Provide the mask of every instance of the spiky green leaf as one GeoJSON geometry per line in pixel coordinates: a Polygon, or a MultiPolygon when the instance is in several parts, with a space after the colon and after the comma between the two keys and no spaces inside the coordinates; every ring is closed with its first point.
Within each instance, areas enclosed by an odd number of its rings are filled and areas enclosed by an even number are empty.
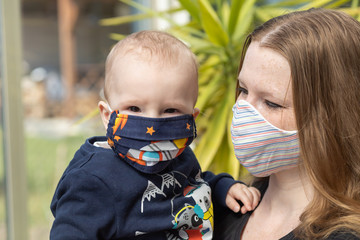
{"type": "Polygon", "coordinates": [[[240,13],[242,9],[243,3],[244,5],[245,0],[234,0],[236,1],[232,1],[229,20],[228,25],[228,29],[229,37],[231,38],[237,26],[238,21],[240,13]]]}
{"type": "Polygon", "coordinates": [[[192,0],[179,0],[180,3],[183,7],[185,9],[188,11],[192,18],[199,22],[200,20],[199,12],[199,8],[197,4],[192,0]]]}
{"type": "Polygon", "coordinates": [[[226,32],[225,31],[223,26],[211,5],[210,5],[209,1],[205,0],[198,0],[200,12],[200,17],[202,26],[208,37],[210,41],[219,46],[225,46],[228,44],[229,38],[226,32]]]}

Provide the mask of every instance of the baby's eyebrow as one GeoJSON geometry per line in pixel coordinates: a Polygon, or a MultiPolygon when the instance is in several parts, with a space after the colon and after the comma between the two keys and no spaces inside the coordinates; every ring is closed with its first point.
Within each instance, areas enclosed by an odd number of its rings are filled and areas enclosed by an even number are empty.
{"type": "Polygon", "coordinates": [[[143,104],[144,102],[144,100],[139,98],[127,98],[129,99],[124,99],[122,102],[123,105],[136,105],[143,104]]]}
{"type": "Polygon", "coordinates": [[[186,108],[186,105],[182,103],[181,103],[171,102],[173,103],[165,104],[166,108],[167,109],[171,108],[180,109],[186,108]]]}

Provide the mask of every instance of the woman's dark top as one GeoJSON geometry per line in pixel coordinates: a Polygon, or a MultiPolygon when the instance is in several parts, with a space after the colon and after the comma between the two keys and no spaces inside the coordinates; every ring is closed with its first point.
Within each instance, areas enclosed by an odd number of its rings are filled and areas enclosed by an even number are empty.
{"type": "MultiPolygon", "coordinates": [[[[241,235],[253,211],[248,212],[245,214],[235,213],[229,209],[214,205],[214,209],[215,213],[214,217],[215,219],[214,236],[213,240],[241,240],[241,235]]],[[[350,233],[332,233],[327,240],[360,240],[360,239],[354,235],[350,233]]],[[[268,178],[258,182],[253,186],[260,190],[262,198],[268,186],[268,178]]],[[[292,231],[278,240],[296,240],[299,239],[295,237],[293,231],[292,231]]]]}

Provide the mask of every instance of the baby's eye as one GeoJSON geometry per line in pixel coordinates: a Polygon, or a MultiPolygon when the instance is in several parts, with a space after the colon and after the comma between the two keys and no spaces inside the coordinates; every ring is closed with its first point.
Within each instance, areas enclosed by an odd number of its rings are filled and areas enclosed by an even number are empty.
{"type": "Polygon", "coordinates": [[[270,108],[273,109],[277,109],[284,108],[284,107],[278,104],[271,102],[267,100],[265,100],[265,104],[270,108]]]}
{"type": "Polygon", "coordinates": [[[130,106],[128,109],[129,111],[134,112],[140,112],[141,111],[139,107],[135,106],[130,106]]]}
{"type": "Polygon", "coordinates": [[[174,113],[178,112],[178,110],[174,108],[169,108],[165,110],[164,113],[174,113]]]}

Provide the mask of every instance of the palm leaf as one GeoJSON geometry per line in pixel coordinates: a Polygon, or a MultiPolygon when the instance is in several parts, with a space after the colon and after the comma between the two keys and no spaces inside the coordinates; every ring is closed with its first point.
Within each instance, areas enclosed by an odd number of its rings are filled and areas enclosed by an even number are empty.
{"type": "Polygon", "coordinates": [[[221,143],[226,130],[226,125],[222,123],[227,121],[230,110],[228,109],[229,97],[226,98],[222,99],[222,102],[218,103],[216,114],[214,114],[208,125],[207,131],[202,136],[201,140],[195,149],[195,153],[198,158],[201,165],[204,169],[208,169],[213,160],[216,153],[219,149],[221,143]]]}
{"type": "Polygon", "coordinates": [[[248,32],[248,30],[253,22],[254,18],[255,5],[256,1],[257,0],[246,0],[243,5],[241,9],[236,23],[235,23],[233,35],[233,41],[237,42],[240,39],[248,32]]]}
{"type": "Polygon", "coordinates": [[[312,8],[316,8],[323,7],[327,4],[331,2],[331,0],[319,0],[315,1],[311,1],[307,4],[306,4],[302,7],[301,7],[297,10],[304,10],[312,8]]]}
{"type": "Polygon", "coordinates": [[[345,4],[349,2],[349,0],[339,0],[341,1],[337,1],[333,3],[328,4],[326,7],[326,8],[331,9],[337,8],[340,7],[340,6],[345,4]]]}
{"type": "Polygon", "coordinates": [[[110,36],[110,38],[114,40],[119,41],[125,38],[126,36],[126,35],[114,33],[111,33],[110,36]]]}
{"type": "Polygon", "coordinates": [[[238,25],[238,21],[241,10],[242,12],[242,7],[244,4],[245,0],[239,0],[233,2],[231,7],[229,20],[228,25],[228,31],[230,38],[231,38],[234,33],[235,30],[238,25]]]}
{"type": "Polygon", "coordinates": [[[198,0],[200,12],[200,17],[202,26],[208,37],[210,41],[219,46],[225,46],[227,45],[229,40],[228,36],[223,27],[216,13],[208,1],[204,0],[198,0]]]}
{"type": "Polygon", "coordinates": [[[194,1],[190,0],[179,0],[179,1],[183,7],[183,8],[187,10],[192,17],[193,18],[198,22],[200,22],[199,9],[198,5],[194,1]]]}

